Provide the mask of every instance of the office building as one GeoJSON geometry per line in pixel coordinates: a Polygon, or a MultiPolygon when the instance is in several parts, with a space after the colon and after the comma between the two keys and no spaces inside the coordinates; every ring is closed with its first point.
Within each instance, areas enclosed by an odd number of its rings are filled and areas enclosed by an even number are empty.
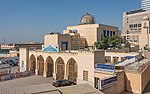
{"type": "Polygon", "coordinates": [[[150,10],[150,0],[141,0],[141,8],[145,10],[150,10]]]}

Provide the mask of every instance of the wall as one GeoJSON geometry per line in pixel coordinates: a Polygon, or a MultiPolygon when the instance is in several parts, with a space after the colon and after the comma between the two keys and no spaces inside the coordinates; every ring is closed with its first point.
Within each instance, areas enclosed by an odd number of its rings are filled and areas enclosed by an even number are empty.
{"type": "MultiPolygon", "coordinates": [[[[39,51],[35,51],[31,50],[33,51],[29,51],[29,56],[31,56],[33,54],[36,58],[40,55],[42,55],[44,59],[44,65],[46,65],[46,62],[45,62],[48,56],[51,56],[54,62],[54,74],[55,72],[55,63],[58,57],[61,57],[63,60],[65,64],[65,75],[67,78],[66,66],[69,59],[72,58],[77,62],[78,70],[77,79],[77,83],[80,84],[84,83],[88,83],[94,87],[94,52],[86,52],[88,51],[80,52],[63,52],[51,53],[39,51]],[[83,81],[83,70],[88,71],[88,81],[83,81]]],[[[46,75],[44,72],[44,76],[46,77],[46,75]]],[[[25,55],[21,55],[21,57],[23,56],[25,55]]],[[[25,58],[21,58],[21,60],[23,59],[25,58]]]]}
{"type": "MultiPolygon", "coordinates": [[[[60,48],[63,48],[61,46],[62,41],[63,42],[68,42],[68,50],[71,50],[71,37],[72,36],[68,35],[59,34],[58,37],[58,41],[60,48]]],[[[60,50],[61,50],[61,49],[60,49],[60,50]]]]}
{"type": "Polygon", "coordinates": [[[50,45],[54,46],[58,46],[58,34],[47,34],[49,35],[45,35],[44,38],[44,45],[46,46],[50,45]]]}
{"type": "Polygon", "coordinates": [[[29,60],[28,62],[29,58],[29,52],[27,48],[22,48],[18,49],[21,50],[19,52],[20,56],[20,60],[19,63],[20,61],[19,67],[20,65],[20,72],[27,71],[28,69],[28,64],[29,60]]]}
{"type": "Polygon", "coordinates": [[[131,72],[126,72],[128,71],[125,72],[126,78],[125,76],[126,80],[125,78],[126,87],[125,87],[127,91],[134,92],[134,93],[138,93],[139,94],[140,92],[140,87],[141,83],[140,78],[141,80],[140,76],[141,78],[140,74],[131,72]]]}
{"type": "MultiPolygon", "coordinates": [[[[143,71],[141,74],[141,92],[140,90],[141,94],[150,80],[150,74],[149,76],[150,70],[150,65],[148,65],[143,71]]],[[[149,62],[150,62],[150,61],[149,60],[149,62]]]]}
{"type": "Polygon", "coordinates": [[[111,26],[100,24],[86,24],[84,25],[73,26],[69,26],[68,25],[67,30],[64,30],[64,34],[67,33],[68,33],[72,30],[77,30],[77,31],[80,35],[81,36],[86,38],[88,46],[92,46],[95,44],[93,43],[101,40],[101,35],[103,34],[103,30],[106,30],[115,31],[117,36],[118,32],[118,28],[113,26],[111,26]]]}
{"type": "Polygon", "coordinates": [[[95,64],[100,63],[105,63],[105,56],[104,58],[105,54],[105,51],[103,50],[99,51],[99,50],[95,51],[94,52],[94,62],[95,64]]]}
{"type": "MultiPolygon", "coordinates": [[[[124,80],[125,75],[123,71],[122,72],[118,72],[116,73],[117,77],[117,83],[108,88],[107,88],[101,91],[104,92],[106,94],[118,94],[122,93],[125,89],[125,78],[124,80]]],[[[96,72],[95,70],[95,76],[96,78],[100,78],[101,79],[110,77],[114,75],[116,74],[110,73],[108,73],[104,72],[106,73],[102,72],[96,72]]]]}
{"type": "Polygon", "coordinates": [[[121,57],[130,56],[137,56],[139,58],[142,56],[138,54],[140,53],[134,52],[128,53],[114,52],[106,52],[105,50],[105,56],[110,56],[111,58],[111,63],[115,63],[113,59],[115,59],[112,57],[118,57],[118,62],[121,61],[121,57]]]}

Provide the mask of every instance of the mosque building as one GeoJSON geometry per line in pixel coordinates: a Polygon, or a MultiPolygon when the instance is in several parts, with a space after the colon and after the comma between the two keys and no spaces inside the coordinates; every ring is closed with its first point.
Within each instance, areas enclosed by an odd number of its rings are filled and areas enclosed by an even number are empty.
{"type": "Polygon", "coordinates": [[[116,75],[118,75],[117,77],[122,77],[122,78],[118,78],[122,80],[117,81],[117,83],[120,83],[115,85],[115,91],[114,91],[114,89],[111,90],[115,92],[114,94],[118,94],[124,91],[124,80],[123,74],[122,72],[116,73],[112,72],[104,73],[104,74],[100,72],[95,70],[95,65],[98,64],[104,64],[105,62],[105,52],[102,50],[97,50],[93,49],[94,47],[94,42],[96,42],[101,41],[104,37],[109,36],[113,36],[118,35],[118,27],[100,24],[96,24],[94,18],[91,14],[87,13],[83,16],[82,16],[80,24],[76,26],[68,26],[66,30],[63,31],[63,34],[58,34],[52,33],[44,35],[44,45],[43,45],[41,50],[30,50],[27,48],[20,48],[20,70],[21,72],[26,71],[31,71],[37,75],[40,75],[46,77],[52,77],[57,80],[60,79],[67,79],[73,81],[77,84],[87,83],[96,88],[101,88],[97,85],[99,85],[99,79],[102,79],[108,77],[115,77],[114,81],[115,80],[116,80],[116,75]]]}

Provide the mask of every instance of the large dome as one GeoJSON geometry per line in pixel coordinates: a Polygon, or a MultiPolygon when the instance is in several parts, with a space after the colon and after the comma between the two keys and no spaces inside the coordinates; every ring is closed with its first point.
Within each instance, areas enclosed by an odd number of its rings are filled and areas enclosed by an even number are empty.
{"type": "Polygon", "coordinates": [[[91,14],[87,13],[86,14],[82,16],[80,23],[81,24],[95,24],[95,22],[94,18],[91,14]]]}

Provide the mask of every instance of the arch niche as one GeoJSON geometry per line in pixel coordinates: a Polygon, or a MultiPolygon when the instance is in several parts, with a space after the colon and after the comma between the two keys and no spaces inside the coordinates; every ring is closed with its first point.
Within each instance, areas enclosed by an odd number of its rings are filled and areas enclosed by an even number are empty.
{"type": "Polygon", "coordinates": [[[67,65],[67,70],[68,80],[72,81],[76,83],[77,79],[77,75],[78,67],[76,61],[72,58],[68,60],[67,65]]]}
{"type": "Polygon", "coordinates": [[[65,69],[65,64],[62,58],[60,56],[58,59],[57,57],[56,64],[56,80],[63,79],[64,79],[65,69]]]}
{"type": "Polygon", "coordinates": [[[38,65],[38,75],[43,75],[44,69],[44,59],[40,54],[40,57],[39,55],[37,59],[38,65]]]}
{"type": "Polygon", "coordinates": [[[52,59],[49,55],[46,60],[46,65],[47,77],[53,77],[54,67],[53,59],[52,59]]]}
{"type": "Polygon", "coordinates": [[[35,73],[36,65],[36,59],[34,55],[32,54],[30,57],[30,66],[29,64],[30,72],[31,70],[34,74],[35,73]]]}

